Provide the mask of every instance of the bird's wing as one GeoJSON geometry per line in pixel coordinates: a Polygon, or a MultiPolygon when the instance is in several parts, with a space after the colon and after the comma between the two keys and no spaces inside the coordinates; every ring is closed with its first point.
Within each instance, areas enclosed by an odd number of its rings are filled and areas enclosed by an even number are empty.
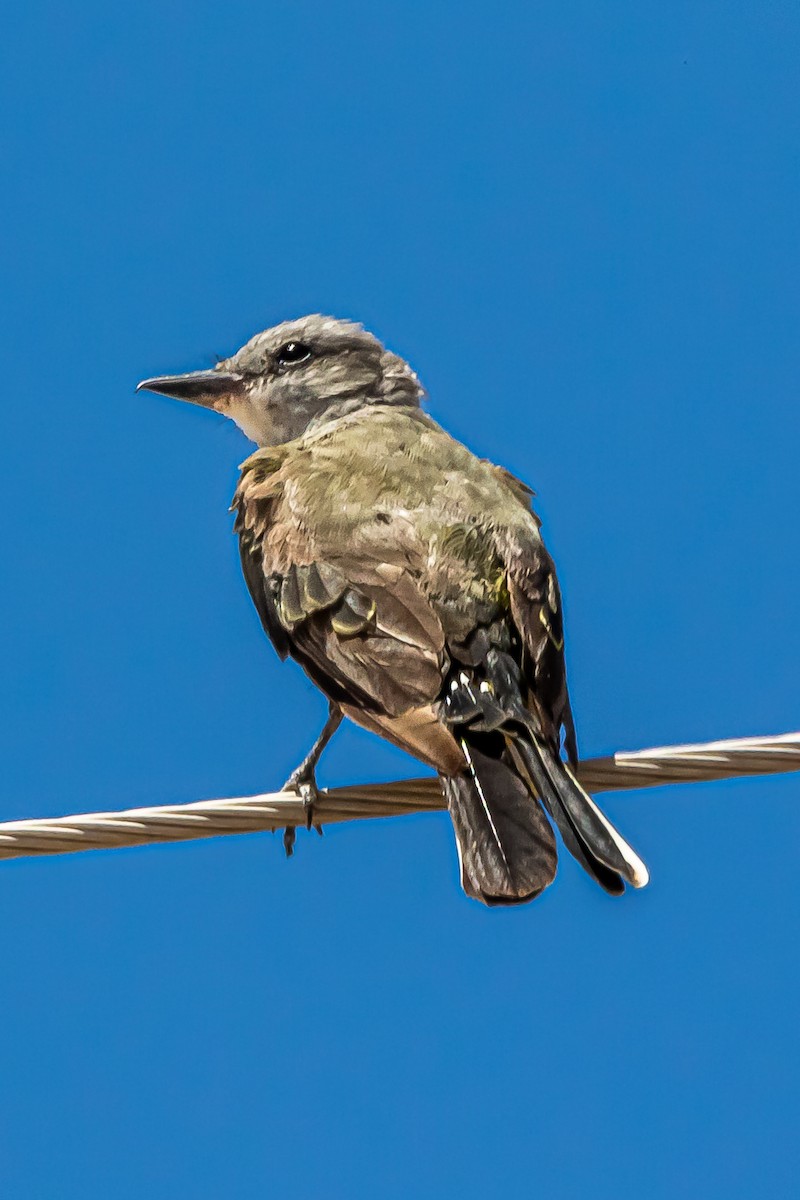
{"type": "Polygon", "coordinates": [[[292,654],[322,690],[334,700],[379,716],[395,717],[434,701],[441,687],[444,653],[444,634],[438,617],[403,561],[385,561],[390,554],[386,536],[371,539],[362,532],[357,554],[345,545],[320,546],[320,538],[312,539],[301,526],[294,525],[289,538],[273,510],[281,493],[266,480],[252,480],[245,471],[234,501],[236,524],[245,579],[266,632],[282,657],[292,654]]]}
{"type": "Polygon", "coordinates": [[[534,525],[516,524],[501,540],[511,619],[522,641],[521,669],[529,690],[529,704],[538,719],[543,733],[558,747],[563,728],[568,758],[573,764],[577,762],[577,744],[568,691],[564,650],[564,632],[561,596],[554,564],[542,541],[536,534],[538,522],[530,507],[533,492],[518,480],[500,468],[495,468],[518,501],[533,517],[534,525]]]}
{"type": "Polygon", "coordinates": [[[322,562],[291,566],[281,580],[277,604],[279,618],[288,635],[293,653],[313,675],[321,672],[323,686],[332,680],[344,691],[342,698],[373,712],[397,716],[435,699],[441,687],[444,640],[440,623],[408,573],[393,564],[379,564],[371,569],[360,562],[357,567],[341,557],[336,564],[322,562]],[[309,607],[309,582],[324,576],[331,598],[321,607],[309,607]]]}

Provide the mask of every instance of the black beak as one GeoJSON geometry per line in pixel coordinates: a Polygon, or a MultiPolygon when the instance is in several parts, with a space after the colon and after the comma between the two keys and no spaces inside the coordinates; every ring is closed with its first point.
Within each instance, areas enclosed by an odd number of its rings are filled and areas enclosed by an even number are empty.
{"type": "Polygon", "coordinates": [[[180,375],[155,377],[144,380],[137,385],[137,391],[146,390],[166,396],[191,402],[203,406],[213,408],[224,398],[230,398],[241,392],[244,380],[239,375],[209,370],[192,372],[180,375]]]}

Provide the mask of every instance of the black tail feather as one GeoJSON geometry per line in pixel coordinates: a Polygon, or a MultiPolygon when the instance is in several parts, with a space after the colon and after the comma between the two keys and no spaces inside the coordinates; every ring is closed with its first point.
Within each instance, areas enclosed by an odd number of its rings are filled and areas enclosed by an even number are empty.
{"type": "Polygon", "coordinates": [[[630,846],[625,842],[575,779],[570,770],[545,744],[531,732],[510,741],[509,749],[536,790],[559,829],[568,849],[588,872],[607,891],[615,895],[623,893],[625,881],[636,888],[646,884],[648,877],[646,869],[630,846]]]}
{"type": "Polygon", "coordinates": [[[440,777],[456,835],[461,866],[462,886],[467,894],[489,905],[509,905],[528,901],[539,895],[556,875],[557,853],[553,831],[541,806],[523,781],[507,763],[487,753],[471,739],[461,741],[469,769],[456,776],[440,777]]]}
{"type": "Polygon", "coordinates": [[[610,895],[622,895],[624,891],[624,882],[619,872],[609,868],[597,858],[575,828],[567,812],[559,800],[537,756],[523,753],[529,748],[515,738],[511,746],[511,753],[520,763],[520,769],[530,778],[531,784],[540,795],[547,811],[559,830],[565,846],[570,853],[589,875],[610,895]]]}

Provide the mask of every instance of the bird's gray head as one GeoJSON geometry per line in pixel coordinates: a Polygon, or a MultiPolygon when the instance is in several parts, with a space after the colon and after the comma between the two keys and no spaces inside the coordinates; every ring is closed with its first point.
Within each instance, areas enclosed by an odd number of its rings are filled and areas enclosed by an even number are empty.
{"type": "Polygon", "coordinates": [[[423,392],[416,376],[405,361],[385,349],[377,339],[357,324],[317,314],[278,325],[255,336],[231,357],[220,362],[211,370],[144,380],[138,388],[190,401],[229,416],[259,446],[277,445],[301,436],[306,431],[345,414],[374,405],[419,406],[423,392]]]}

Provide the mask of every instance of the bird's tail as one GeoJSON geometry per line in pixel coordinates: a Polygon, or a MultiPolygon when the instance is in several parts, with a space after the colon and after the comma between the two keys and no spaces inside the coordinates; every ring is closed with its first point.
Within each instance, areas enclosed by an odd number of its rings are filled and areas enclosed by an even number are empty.
{"type": "Polygon", "coordinates": [[[523,780],[509,764],[475,744],[476,738],[461,738],[468,769],[456,776],[440,776],[455,833],[461,869],[462,886],[467,894],[489,905],[515,904],[533,899],[552,881],[556,873],[557,853],[553,831],[542,808],[523,780]]]}
{"type": "Polygon", "coordinates": [[[537,736],[526,729],[525,733],[508,739],[508,751],[523,776],[540,797],[562,836],[565,846],[592,878],[612,895],[622,894],[626,882],[639,889],[649,882],[648,869],[633,849],[622,837],[579,783],[568,766],[537,736]]]}
{"type": "Polygon", "coordinates": [[[643,862],[603,814],[547,740],[540,735],[518,692],[510,658],[491,652],[483,666],[488,677],[479,683],[471,671],[461,671],[451,684],[443,706],[443,716],[462,746],[466,764],[464,773],[441,780],[458,841],[464,891],[488,904],[513,904],[534,898],[554,879],[557,853],[553,833],[542,810],[541,802],[556,825],[569,852],[610,895],[622,894],[626,882],[637,888],[645,886],[650,878],[643,862]]]}

